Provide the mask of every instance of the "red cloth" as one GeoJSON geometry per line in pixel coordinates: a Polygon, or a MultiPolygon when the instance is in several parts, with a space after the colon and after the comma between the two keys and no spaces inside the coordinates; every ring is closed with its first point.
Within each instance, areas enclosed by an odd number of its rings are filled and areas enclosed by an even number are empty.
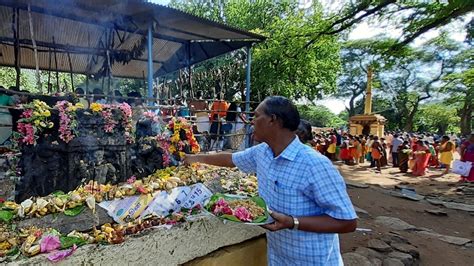
{"type": "Polygon", "coordinates": [[[341,160],[352,160],[352,158],[350,150],[348,148],[345,148],[341,149],[341,151],[340,156],[341,160]]]}
{"type": "Polygon", "coordinates": [[[465,151],[462,159],[466,162],[471,162],[473,165],[471,168],[469,175],[470,176],[462,176],[462,179],[469,182],[474,182],[474,145],[468,141],[467,141],[463,143],[464,148],[465,146],[465,151]]]}
{"type": "Polygon", "coordinates": [[[426,153],[422,154],[415,154],[415,165],[413,169],[413,175],[417,176],[421,176],[425,175],[425,172],[428,165],[429,160],[431,156],[431,154],[428,148],[424,146],[419,146],[418,144],[418,150],[416,151],[423,151],[426,153]]]}

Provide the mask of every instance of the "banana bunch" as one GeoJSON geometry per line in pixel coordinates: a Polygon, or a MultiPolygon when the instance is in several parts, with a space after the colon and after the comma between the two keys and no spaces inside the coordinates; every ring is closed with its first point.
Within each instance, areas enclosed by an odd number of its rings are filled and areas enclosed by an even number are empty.
{"type": "Polygon", "coordinates": [[[71,237],[76,237],[85,241],[90,244],[94,243],[95,242],[95,238],[92,236],[86,233],[77,232],[78,231],[74,231],[76,230],[72,231],[66,236],[71,237]]]}
{"type": "Polygon", "coordinates": [[[125,231],[122,225],[115,225],[115,227],[108,223],[106,223],[100,227],[100,230],[97,230],[95,227],[93,231],[93,236],[94,240],[96,243],[107,242],[111,244],[118,244],[123,242],[124,241],[124,237],[125,231]]]}
{"type": "Polygon", "coordinates": [[[4,254],[5,253],[12,248],[18,245],[19,241],[19,240],[15,233],[11,231],[4,225],[3,224],[0,228],[0,254],[4,254]]]}
{"type": "Polygon", "coordinates": [[[39,254],[41,250],[40,247],[39,241],[43,232],[42,231],[35,228],[36,227],[30,227],[32,228],[20,229],[20,235],[23,239],[23,244],[22,244],[20,249],[24,255],[29,256],[33,256],[39,254]]]}

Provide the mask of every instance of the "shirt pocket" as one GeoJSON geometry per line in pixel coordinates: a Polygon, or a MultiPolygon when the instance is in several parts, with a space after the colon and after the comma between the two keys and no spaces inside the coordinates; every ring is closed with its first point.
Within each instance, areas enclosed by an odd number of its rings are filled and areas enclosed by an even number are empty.
{"type": "Polygon", "coordinates": [[[272,182],[272,193],[274,193],[274,199],[275,199],[270,207],[277,211],[285,213],[285,214],[294,215],[298,214],[300,208],[304,208],[301,204],[304,200],[301,189],[296,186],[283,183],[276,181],[272,182]]]}

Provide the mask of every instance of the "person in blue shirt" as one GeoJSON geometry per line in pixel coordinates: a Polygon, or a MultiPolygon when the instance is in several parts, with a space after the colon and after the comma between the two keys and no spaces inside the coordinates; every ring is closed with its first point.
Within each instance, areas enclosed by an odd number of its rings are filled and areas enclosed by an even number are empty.
{"type": "Polygon", "coordinates": [[[254,139],[262,143],[243,151],[232,154],[228,153],[188,155],[185,159],[186,165],[198,162],[221,166],[233,167],[237,166],[241,171],[256,173],[258,180],[259,194],[266,202],[270,209],[275,222],[262,226],[267,229],[268,257],[269,265],[343,265],[339,244],[338,234],[352,232],[356,229],[357,224],[355,211],[346,190],[346,186],[342,177],[330,160],[302,143],[295,134],[300,122],[300,116],[295,106],[286,98],[279,96],[273,96],[265,99],[255,110],[255,116],[252,122],[254,129],[254,139]]]}

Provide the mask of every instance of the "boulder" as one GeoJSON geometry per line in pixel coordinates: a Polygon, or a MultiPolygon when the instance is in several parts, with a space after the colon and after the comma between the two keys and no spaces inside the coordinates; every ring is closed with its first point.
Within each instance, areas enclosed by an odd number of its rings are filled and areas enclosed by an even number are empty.
{"type": "Polygon", "coordinates": [[[383,225],[395,230],[414,230],[417,228],[413,225],[409,224],[406,222],[398,218],[385,216],[380,216],[376,217],[375,222],[381,225],[383,225]]]}
{"type": "Polygon", "coordinates": [[[393,234],[387,234],[389,235],[385,235],[380,238],[383,241],[389,244],[396,243],[402,243],[409,244],[409,241],[405,238],[401,236],[393,234]]]}
{"type": "Polygon", "coordinates": [[[358,247],[355,251],[355,252],[360,254],[370,259],[372,258],[383,259],[384,257],[384,255],[372,249],[364,247],[358,247]]]}
{"type": "Polygon", "coordinates": [[[368,246],[369,248],[382,252],[388,252],[392,250],[392,249],[388,244],[381,240],[377,239],[371,239],[370,241],[369,239],[368,246]]]}
{"type": "Polygon", "coordinates": [[[403,262],[400,261],[400,260],[393,258],[387,258],[383,260],[383,264],[381,265],[386,266],[404,266],[403,262]]]}
{"type": "Polygon", "coordinates": [[[418,233],[436,238],[444,242],[460,246],[462,246],[471,242],[471,239],[464,238],[452,236],[444,235],[429,231],[419,231],[418,233]]]}
{"type": "Polygon", "coordinates": [[[398,251],[409,254],[413,257],[415,258],[419,258],[420,256],[419,252],[418,252],[417,248],[411,245],[402,243],[391,243],[392,248],[393,248],[398,251]]]}
{"type": "Polygon", "coordinates": [[[388,256],[389,258],[393,258],[399,260],[406,266],[411,266],[413,263],[413,257],[409,254],[396,251],[389,253],[388,256]]]}
{"type": "Polygon", "coordinates": [[[351,253],[346,253],[342,255],[344,265],[349,266],[372,266],[372,265],[368,258],[365,257],[359,254],[354,252],[349,252],[351,253]]]}

